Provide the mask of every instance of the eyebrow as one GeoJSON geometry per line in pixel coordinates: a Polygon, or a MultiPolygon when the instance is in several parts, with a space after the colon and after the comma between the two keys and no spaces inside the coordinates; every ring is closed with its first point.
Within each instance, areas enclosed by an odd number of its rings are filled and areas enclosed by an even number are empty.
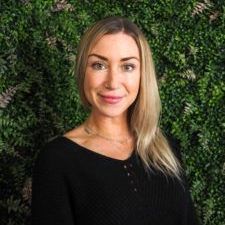
{"type": "MultiPolygon", "coordinates": [[[[92,56],[94,56],[106,61],[107,61],[109,60],[105,57],[101,55],[97,54],[93,54],[95,53],[88,55],[88,58],[92,56]]],[[[121,59],[120,61],[126,61],[131,59],[135,59],[139,61],[139,58],[138,58],[134,56],[129,56],[131,57],[126,57],[121,59]]]]}

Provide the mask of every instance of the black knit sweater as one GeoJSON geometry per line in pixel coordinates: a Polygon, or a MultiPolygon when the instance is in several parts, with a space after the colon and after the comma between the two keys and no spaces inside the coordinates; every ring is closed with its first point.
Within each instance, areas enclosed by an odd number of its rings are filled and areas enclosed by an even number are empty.
{"type": "Polygon", "coordinates": [[[167,177],[161,173],[154,170],[150,171],[150,176],[145,172],[140,160],[135,152],[126,160],[119,160],[108,157],[92,151],[81,146],[63,136],[60,136],[47,143],[38,156],[35,165],[33,175],[32,206],[32,225],[195,225],[197,223],[190,195],[185,181],[182,183],[175,178],[167,177]]]}

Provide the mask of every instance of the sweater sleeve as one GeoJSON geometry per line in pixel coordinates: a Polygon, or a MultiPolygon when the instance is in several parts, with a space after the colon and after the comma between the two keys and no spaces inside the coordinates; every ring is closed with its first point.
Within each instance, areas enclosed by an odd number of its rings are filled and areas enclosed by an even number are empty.
{"type": "Polygon", "coordinates": [[[199,225],[199,223],[194,207],[190,192],[188,191],[190,190],[187,190],[188,194],[187,195],[187,201],[186,216],[184,216],[185,220],[183,224],[188,225],[199,225]]]}
{"type": "Polygon", "coordinates": [[[61,156],[62,154],[57,147],[47,144],[43,150],[39,154],[36,160],[33,172],[32,191],[32,203],[31,207],[32,221],[32,225],[75,225],[74,219],[72,213],[73,211],[70,203],[68,190],[65,179],[63,173],[63,165],[65,165],[61,156]]]}
{"type": "MultiPolygon", "coordinates": [[[[182,178],[183,176],[184,185],[186,193],[186,206],[183,213],[182,220],[182,224],[185,225],[199,225],[200,223],[196,214],[196,213],[193,201],[191,196],[190,189],[188,183],[187,178],[184,172],[183,173],[182,178]]],[[[171,147],[175,155],[181,164],[182,168],[184,163],[183,164],[182,156],[180,150],[180,145],[178,141],[171,136],[168,136],[168,140],[171,147]]]]}

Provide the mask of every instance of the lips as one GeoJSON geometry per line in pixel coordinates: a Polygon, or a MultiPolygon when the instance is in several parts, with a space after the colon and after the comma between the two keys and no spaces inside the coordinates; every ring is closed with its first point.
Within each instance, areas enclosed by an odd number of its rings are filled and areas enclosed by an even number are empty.
{"type": "Polygon", "coordinates": [[[100,95],[101,98],[105,103],[114,104],[118,103],[122,100],[123,96],[108,95],[100,95]]]}

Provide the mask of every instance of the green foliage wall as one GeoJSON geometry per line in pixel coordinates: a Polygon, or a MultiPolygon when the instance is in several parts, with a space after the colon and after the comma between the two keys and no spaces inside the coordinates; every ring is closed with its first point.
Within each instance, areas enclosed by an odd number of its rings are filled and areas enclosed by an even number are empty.
{"type": "Polygon", "coordinates": [[[166,134],[172,134],[180,144],[186,171],[198,215],[203,225],[225,225],[225,195],[224,191],[225,165],[225,68],[225,5],[224,0],[213,1],[207,0],[202,1],[192,0],[187,1],[169,0],[106,1],[50,0],[1,0],[0,5],[0,142],[0,225],[15,225],[30,224],[30,206],[32,169],[34,160],[42,146],[52,137],[62,134],[77,125],[85,118],[86,114],[80,104],[77,92],[73,69],[77,45],[81,35],[88,26],[100,18],[111,15],[121,15],[129,18],[139,25],[145,34],[152,49],[158,75],[163,108],[161,124],[166,134]]]}

